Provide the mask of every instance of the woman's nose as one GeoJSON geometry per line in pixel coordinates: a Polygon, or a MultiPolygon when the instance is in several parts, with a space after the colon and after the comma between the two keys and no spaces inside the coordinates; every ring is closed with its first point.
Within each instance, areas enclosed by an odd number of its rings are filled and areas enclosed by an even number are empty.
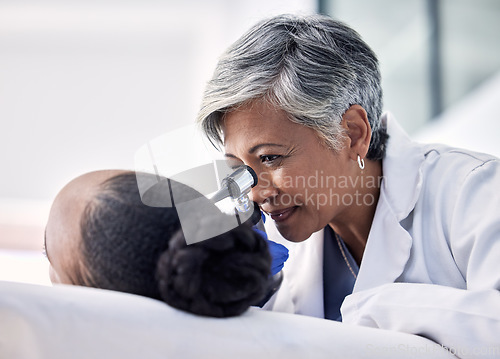
{"type": "Polygon", "coordinates": [[[274,184],[271,178],[262,174],[258,174],[258,181],[257,185],[252,188],[250,195],[251,199],[255,202],[260,205],[270,200],[278,195],[279,191],[277,187],[274,184]]]}

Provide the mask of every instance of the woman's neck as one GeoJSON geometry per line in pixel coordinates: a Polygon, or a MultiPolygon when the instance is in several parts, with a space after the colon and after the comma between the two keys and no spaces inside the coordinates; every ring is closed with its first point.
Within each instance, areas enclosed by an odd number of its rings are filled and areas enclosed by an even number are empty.
{"type": "Polygon", "coordinates": [[[365,160],[366,163],[365,168],[359,176],[363,177],[361,181],[356,181],[357,185],[352,189],[356,199],[338,218],[334,218],[329,224],[332,229],[341,237],[359,266],[361,262],[375,213],[380,193],[380,186],[382,178],[382,165],[381,161],[377,161],[365,160]]]}

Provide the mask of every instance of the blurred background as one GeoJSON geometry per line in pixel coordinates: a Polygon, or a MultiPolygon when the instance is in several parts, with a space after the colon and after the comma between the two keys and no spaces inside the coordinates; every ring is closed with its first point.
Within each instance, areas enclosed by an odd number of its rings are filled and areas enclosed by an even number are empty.
{"type": "Polygon", "coordinates": [[[249,27],[262,18],[281,13],[324,13],[347,23],[357,30],[378,55],[381,64],[386,110],[390,110],[414,139],[421,141],[442,142],[500,155],[500,117],[496,108],[500,101],[500,0],[252,0],[192,0],[184,2],[169,0],[0,0],[0,279],[44,284],[48,284],[47,262],[41,253],[45,226],[51,203],[58,191],[71,179],[87,171],[111,168],[134,169],[134,155],[141,146],[160,135],[193,123],[205,84],[210,77],[219,54],[249,27]]]}

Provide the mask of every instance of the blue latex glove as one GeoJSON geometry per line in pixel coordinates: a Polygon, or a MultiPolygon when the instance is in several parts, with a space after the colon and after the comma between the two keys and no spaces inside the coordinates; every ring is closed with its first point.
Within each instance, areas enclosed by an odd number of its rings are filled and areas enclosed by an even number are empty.
{"type": "MultiPolygon", "coordinates": [[[[284,246],[268,239],[267,232],[263,231],[255,226],[253,226],[253,230],[263,237],[267,241],[270,253],[272,258],[271,265],[271,274],[274,275],[280,272],[284,266],[285,261],[289,258],[289,253],[288,249],[284,246]]],[[[265,217],[262,213],[261,216],[264,223],[265,221],[265,217]]]]}

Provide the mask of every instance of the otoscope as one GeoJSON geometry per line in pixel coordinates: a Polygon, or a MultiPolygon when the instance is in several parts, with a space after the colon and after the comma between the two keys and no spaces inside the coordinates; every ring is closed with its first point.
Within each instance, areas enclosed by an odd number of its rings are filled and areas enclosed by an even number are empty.
{"type": "MultiPolygon", "coordinates": [[[[256,202],[250,201],[248,194],[252,188],[256,186],[258,182],[258,178],[254,170],[250,166],[242,165],[237,168],[234,172],[224,178],[221,182],[221,189],[216,192],[210,199],[215,203],[227,198],[231,198],[235,205],[235,213],[238,219],[238,223],[240,223],[238,212],[243,213],[248,212],[252,207],[252,203],[254,210],[249,220],[252,225],[265,233],[265,231],[260,209],[256,202]]],[[[267,285],[267,295],[256,305],[262,307],[280,287],[283,280],[283,273],[280,271],[269,278],[267,285]]]]}
{"type": "MultiPolygon", "coordinates": [[[[248,194],[253,187],[257,185],[258,181],[258,178],[255,172],[251,167],[244,165],[238,167],[235,171],[224,178],[221,182],[221,188],[210,198],[215,203],[227,198],[231,198],[235,204],[236,209],[241,213],[248,212],[252,207],[249,199],[248,194]]],[[[260,208],[258,213],[260,216],[260,208]]]]}

